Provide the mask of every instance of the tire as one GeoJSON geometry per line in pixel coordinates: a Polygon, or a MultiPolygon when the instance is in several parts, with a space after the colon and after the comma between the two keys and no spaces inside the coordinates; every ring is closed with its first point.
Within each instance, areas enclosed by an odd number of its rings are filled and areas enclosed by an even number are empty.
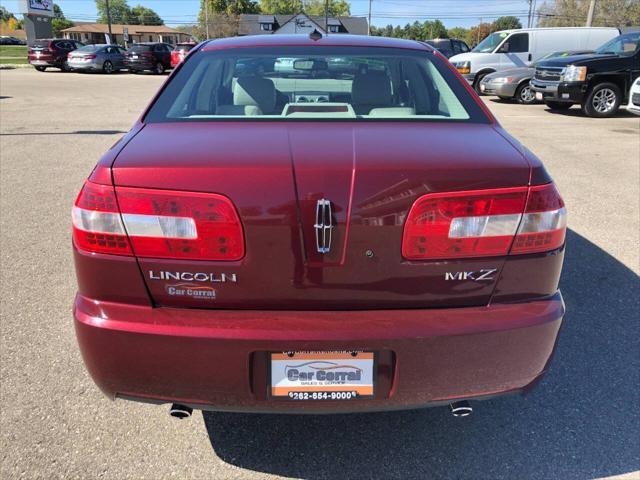
{"type": "Polygon", "coordinates": [[[154,72],[154,73],[158,75],[162,75],[164,73],[165,69],[164,65],[160,62],[159,62],[155,65],[154,72]]]}
{"type": "Polygon", "coordinates": [[[520,104],[527,105],[536,103],[535,93],[531,88],[528,81],[520,84],[516,90],[515,95],[516,102],[520,104]]]}
{"type": "Polygon", "coordinates": [[[585,115],[596,118],[605,118],[610,117],[616,114],[622,100],[622,94],[620,88],[616,85],[612,83],[601,83],[592,87],[582,105],[582,110],[585,115]]]}
{"type": "Polygon", "coordinates": [[[486,75],[490,73],[491,72],[487,72],[476,76],[474,80],[473,87],[474,90],[480,95],[482,94],[480,90],[480,86],[481,82],[486,75]]]}
{"type": "Polygon", "coordinates": [[[63,72],[71,72],[71,69],[68,64],[67,60],[64,60],[60,67],[60,70],[63,72]]]}
{"type": "Polygon", "coordinates": [[[102,71],[106,74],[110,74],[114,72],[114,68],[112,63],[108,60],[103,63],[102,71]]]}
{"type": "Polygon", "coordinates": [[[545,101],[545,105],[552,110],[556,111],[560,111],[567,110],[571,108],[572,104],[567,102],[545,101]]]}
{"type": "Polygon", "coordinates": [[[35,69],[39,72],[45,72],[47,67],[45,66],[35,66],[35,69]]]}

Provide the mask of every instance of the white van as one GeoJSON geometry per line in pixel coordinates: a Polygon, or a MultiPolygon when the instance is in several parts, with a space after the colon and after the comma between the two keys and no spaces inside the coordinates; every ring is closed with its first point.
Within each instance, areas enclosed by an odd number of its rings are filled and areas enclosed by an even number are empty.
{"type": "Polygon", "coordinates": [[[511,68],[528,66],[549,53],[558,51],[579,50],[589,50],[594,49],[620,34],[618,28],[604,27],[561,27],[557,28],[536,28],[498,31],[491,34],[469,52],[453,56],[449,60],[467,80],[471,84],[478,90],[482,77],[490,73],[511,68]]]}

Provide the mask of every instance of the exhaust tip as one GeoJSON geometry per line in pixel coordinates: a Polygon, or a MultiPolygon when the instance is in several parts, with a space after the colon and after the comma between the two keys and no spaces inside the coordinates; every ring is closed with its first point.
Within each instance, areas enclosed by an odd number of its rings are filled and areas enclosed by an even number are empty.
{"type": "Polygon", "coordinates": [[[172,404],[169,414],[173,417],[179,419],[183,419],[191,417],[193,409],[187,406],[179,404],[172,404]]]}
{"type": "Polygon", "coordinates": [[[473,413],[473,409],[470,404],[466,401],[457,401],[459,402],[454,402],[449,405],[450,413],[455,417],[465,417],[469,416],[473,413]]]}

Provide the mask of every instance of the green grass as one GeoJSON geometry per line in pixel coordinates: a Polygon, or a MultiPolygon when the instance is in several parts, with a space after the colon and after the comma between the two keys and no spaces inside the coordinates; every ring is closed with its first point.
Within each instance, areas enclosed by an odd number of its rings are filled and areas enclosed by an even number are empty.
{"type": "Polygon", "coordinates": [[[7,57],[0,57],[0,64],[4,65],[19,64],[27,64],[28,62],[27,58],[7,57]]]}
{"type": "Polygon", "coordinates": [[[18,58],[22,58],[26,59],[27,55],[27,46],[11,45],[0,45],[0,57],[4,59],[9,57],[18,58]]]}

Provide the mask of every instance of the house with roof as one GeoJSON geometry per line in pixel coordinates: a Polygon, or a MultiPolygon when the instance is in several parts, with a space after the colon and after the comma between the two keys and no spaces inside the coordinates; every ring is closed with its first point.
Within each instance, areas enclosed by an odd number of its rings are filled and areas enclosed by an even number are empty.
{"type": "Polygon", "coordinates": [[[345,34],[368,35],[368,23],[366,18],[346,16],[331,17],[317,16],[310,16],[303,13],[292,15],[279,15],[245,14],[240,15],[238,32],[238,36],[269,34],[309,34],[316,30],[323,34],[345,34]]]}
{"type": "MultiPolygon", "coordinates": [[[[191,40],[191,36],[189,34],[176,30],[165,25],[154,26],[150,25],[132,25],[112,24],[112,43],[123,45],[125,44],[124,34],[126,28],[128,32],[128,43],[155,42],[163,42],[173,44],[187,42],[191,40]]],[[[108,34],[109,30],[107,24],[91,23],[80,23],[72,27],[62,30],[64,38],[76,40],[88,44],[101,44],[108,43],[108,34]]]]}

